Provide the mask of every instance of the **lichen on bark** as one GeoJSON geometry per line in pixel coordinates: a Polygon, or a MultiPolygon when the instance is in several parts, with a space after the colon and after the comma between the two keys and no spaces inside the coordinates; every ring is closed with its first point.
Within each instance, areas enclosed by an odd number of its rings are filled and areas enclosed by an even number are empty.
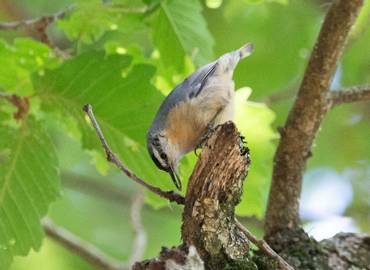
{"type": "Polygon", "coordinates": [[[245,150],[243,143],[237,130],[233,123],[229,122],[221,126],[217,127],[205,145],[194,170],[190,178],[185,203],[185,207],[183,215],[182,238],[187,245],[195,245],[205,263],[207,269],[225,269],[226,266],[230,267],[234,261],[242,262],[246,269],[256,269],[254,262],[250,259],[249,252],[249,244],[244,234],[239,230],[235,224],[234,212],[236,204],[239,203],[243,188],[242,187],[250,163],[249,156],[249,152],[245,150]]]}

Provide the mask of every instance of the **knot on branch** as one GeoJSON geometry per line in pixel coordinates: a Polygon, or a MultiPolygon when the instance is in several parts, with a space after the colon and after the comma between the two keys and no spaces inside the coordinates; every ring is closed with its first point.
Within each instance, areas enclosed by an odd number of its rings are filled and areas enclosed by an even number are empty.
{"type": "Polygon", "coordinates": [[[246,260],[249,248],[248,242],[243,233],[235,224],[234,213],[235,206],[239,203],[243,188],[243,181],[246,175],[250,162],[249,157],[249,153],[244,146],[241,138],[235,126],[232,122],[229,122],[217,127],[206,143],[190,178],[187,192],[185,200],[185,207],[183,215],[182,238],[187,245],[192,245],[196,246],[202,258],[210,269],[223,269],[223,264],[229,260],[246,260]]]}

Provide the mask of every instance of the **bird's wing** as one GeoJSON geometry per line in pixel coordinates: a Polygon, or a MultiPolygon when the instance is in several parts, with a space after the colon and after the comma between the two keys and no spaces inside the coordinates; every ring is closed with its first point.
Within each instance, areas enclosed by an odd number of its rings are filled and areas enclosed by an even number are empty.
{"type": "Polygon", "coordinates": [[[189,80],[190,87],[188,97],[191,98],[197,97],[202,90],[206,84],[208,80],[214,73],[216,69],[217,63],[216,61],[203,67],[194,73],[188,78],[189,80]]]}
{"type": "Polygon", "coordinates": [[[199,94],[206,84],[208,79],[214,72],[217,61],[215,61],[200,68],[188,77],[180,84],[174,88],[166,98],[161,105],[153,122],[157,123],[152,126],[150,132],[152,132],[152,129],[159,129],[163,128],[166,122],[166,117],[169,111],[178,104],[187,100],[194,98],[199,94]]]}

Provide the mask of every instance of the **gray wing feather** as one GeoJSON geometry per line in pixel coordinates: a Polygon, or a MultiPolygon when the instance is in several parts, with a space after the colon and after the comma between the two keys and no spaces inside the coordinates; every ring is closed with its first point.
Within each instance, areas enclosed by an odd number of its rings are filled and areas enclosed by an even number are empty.
{"type": "Polygon", "coordinates": [[[214,73],[217,61],[215,61],[202,67],[196,71],[188,77],[180,84],[173,89],[163,102],[160,107],[149,131],[150,134],[158,130],[162,130],[164,128],[168,112],[177,104],[188,99],[196,97],[201,91],[205,85],[209,77],[214,73]]]}

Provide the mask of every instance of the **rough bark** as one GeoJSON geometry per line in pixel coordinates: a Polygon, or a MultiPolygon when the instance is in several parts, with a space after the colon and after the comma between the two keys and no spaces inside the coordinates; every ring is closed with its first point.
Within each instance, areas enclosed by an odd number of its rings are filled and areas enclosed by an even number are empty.
{"type": "Polygon", "coordinates": [[[370,99],[370,85],[365,85],[367,86],[361,86],[351,87],[351,88],[338,91],[332,91],[328,93],[328,101],[332,107],[342,104],[346,103],[350,103],[362,101],[369,101],[370,99]]]}
{"type": "Polygon", "coordinates": [[[162,248],[159,257],[150,260],[146,260],[142,262],[139,262],[133,265],[132,270],[204,270],[204,264],[202,260],[196,250],[195,246],[188,247],[184,245],[170,249],[162,248]]]}
{"type": "Polygon", "coordinates": [[[220,269],[224,269],[227,262],[232,260],[243,261],[248,264],[249,259],[248,255],[249,247],[248,242],[244,234],[240,231],[235,222],[234,213],[235,205],[239,203],[242,192],[243,181],[246,175],[250,163],[248,153],[244,148],[238,132],[234,125],[230,122],[217,128],[207,142],[192,174],[189,181],[185,202],[185,208],[183,214],[182,238],[187,245],[195,245],[202,258],[206,263],[206,268],[215,270],[220,269]]]}
{"type": "Polygon", "coordinates": [[[340,233],[330,239],[324,240],[321,243],[323,247],[329,254],[328,259],[329,268],[338,270],[357,269],[370,269],[370,236],[367,234],[340,233]]]}
{"type": "MultiPolygon", "coordinates": [[[[304,270],[308,269],[321,270],[346,270],[353,269],[370,270],[370,236],[366,234],[340,233],[331,238],[319,242],[310,237],[301,229],[287,229],[277,232],[272,238],[267,239],[272,247],[292,266],[297,270],[304,270]]],[[[267,266],[262,269],[272,269],[267,266]]]]}
{"type": "Polygon", "coordinates": [[[287,228],[299,228],[299,201],[301,189],[302,177],[307,160],[311,155],[311,148],[323,118],[330,106],[327,97],[329,86],[336,68],[337,61],[340,56],[349,32],[362,5],[364,0],[340,0],[333,3],[327,14],[318,39],[313,51],[293,107],[284,126],[281,130],[281,138],[275,155],[272,181],[265,221],[265,230],[267,237],[287,228]]]}

